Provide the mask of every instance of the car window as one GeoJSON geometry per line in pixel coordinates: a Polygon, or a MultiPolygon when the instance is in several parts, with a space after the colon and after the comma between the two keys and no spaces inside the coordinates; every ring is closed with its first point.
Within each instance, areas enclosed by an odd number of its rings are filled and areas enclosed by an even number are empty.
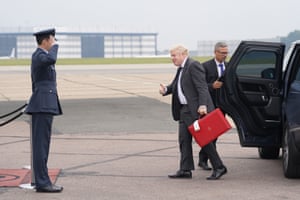
{"type": "Polygon", "coordinates": [[[299,66],[298,69],[297,74],[295,79],[296,81],[300,81],[300,72],[299,68],[300,70],[299,66]]]}
{"type": "Polygon", "coordinates": [[[237,68],[236,72],[238,76],[244,76],[258,78],[275,79],[276,54],[273,52],[255,51],[251,51],[247,53],[241,58],[241,60],[237,68]]]}

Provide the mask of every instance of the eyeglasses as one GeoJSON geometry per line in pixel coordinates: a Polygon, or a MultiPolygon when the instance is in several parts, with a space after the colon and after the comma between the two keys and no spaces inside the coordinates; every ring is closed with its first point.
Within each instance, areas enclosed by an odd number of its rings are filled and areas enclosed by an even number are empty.
{"type": "Polygon", "coordinates": [[[217,51],[219,53],[223,55],[226,55],[230,52],[225,52],[217,51]]]}

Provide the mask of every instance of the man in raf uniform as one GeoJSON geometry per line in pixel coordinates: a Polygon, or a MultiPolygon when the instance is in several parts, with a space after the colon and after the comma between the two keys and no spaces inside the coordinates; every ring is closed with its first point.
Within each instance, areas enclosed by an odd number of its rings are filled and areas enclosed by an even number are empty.
{"type": "Polygon", "coordinates": [[[25,111],[28,115],[29,113],[32,117],[32,157],[33,169],[35,180],[34,179],[35,187],[37,192],[62,192],[63,187],[52,184],[48,174],[48,169],[47,164],[51,137],[51,133],[53,118],[54,115],[61,115],[62,111],[58,97],[57,90],[55,64],[57,59],[58,45],[55,39],[55,29],[49,29],[32,34],[35,36],[38,47],[32,55],[31,67],[32,95],[25,111]]]}

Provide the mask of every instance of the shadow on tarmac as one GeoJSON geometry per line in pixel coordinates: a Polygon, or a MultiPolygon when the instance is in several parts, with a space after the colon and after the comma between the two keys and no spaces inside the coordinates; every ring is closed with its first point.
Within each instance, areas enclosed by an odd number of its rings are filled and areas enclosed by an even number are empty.
{"type": "MultiPolygon", "coordinates": [[[[138,133],[150,133],[177,132],[177,123],[172,118],[170,105],[151,98],[143,97],[129,97],[125,98],[113,98],[91,99],[65,100],[61,100],[61,104],[63,111],[63,115],[54,117],[53,130],[53,134],[115,134],[138,133]]],[[[24,104],[22,101],[12,101],[10,102],[0,102],[0,116],[11,111],[24,104]]],[[[23,120],[29,122],[29,115],[24,115],[16,120],[23,120]]]]}

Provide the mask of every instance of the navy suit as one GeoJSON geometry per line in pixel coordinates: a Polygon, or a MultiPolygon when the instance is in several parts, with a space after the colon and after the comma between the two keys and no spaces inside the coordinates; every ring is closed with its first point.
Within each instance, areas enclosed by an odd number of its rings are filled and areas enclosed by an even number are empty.
{"type": "Polygon", "coordinates": [[[36,49],[32,56],[31,70],[32,88],[32,95],[25,111],[28,114],[32,115],[32,152],[34,176],[35,176],[35,184],[37,188],[40,188],[48,186],[52,184],[49,178],[47,165],[51,136],[51,130],[54,115],[61,115],[62,112],[57,93],[55,64],[57,59],[58,45],[54,44],[48,52],[40,48],[36,49]]]}
{"type": "MultiPolygon", "coordinates": [[[[179,100],[178,95],[177,87],[179,75],[179,69],[172,83],[167,86],[167,90],[164,95],[172,94],[172,111],[173,117],[175,121],[179,121],[179,135],[180,161],[180,170],[187,171],[194,170],[194,165],[192,147],[192,137],[188,130],[188,126],[192,124],[195,120],[199,118],[199,115],[197,111],[200,105],[206,105],[208,112],[212,111],[214,107],[213,103],[209,94],[205,78],[205,71],[202,65],[197,61],[188,58],[183,68],[181,79],[181,84],[182,90],[187,101],[187,105],[182,105],[179,100]]],[[[202,148],[208,155],[211,161],[214,168],[215,169],[219,168],[223,166],[222,162],[212,143],[211,143],[202,148]]]]}

